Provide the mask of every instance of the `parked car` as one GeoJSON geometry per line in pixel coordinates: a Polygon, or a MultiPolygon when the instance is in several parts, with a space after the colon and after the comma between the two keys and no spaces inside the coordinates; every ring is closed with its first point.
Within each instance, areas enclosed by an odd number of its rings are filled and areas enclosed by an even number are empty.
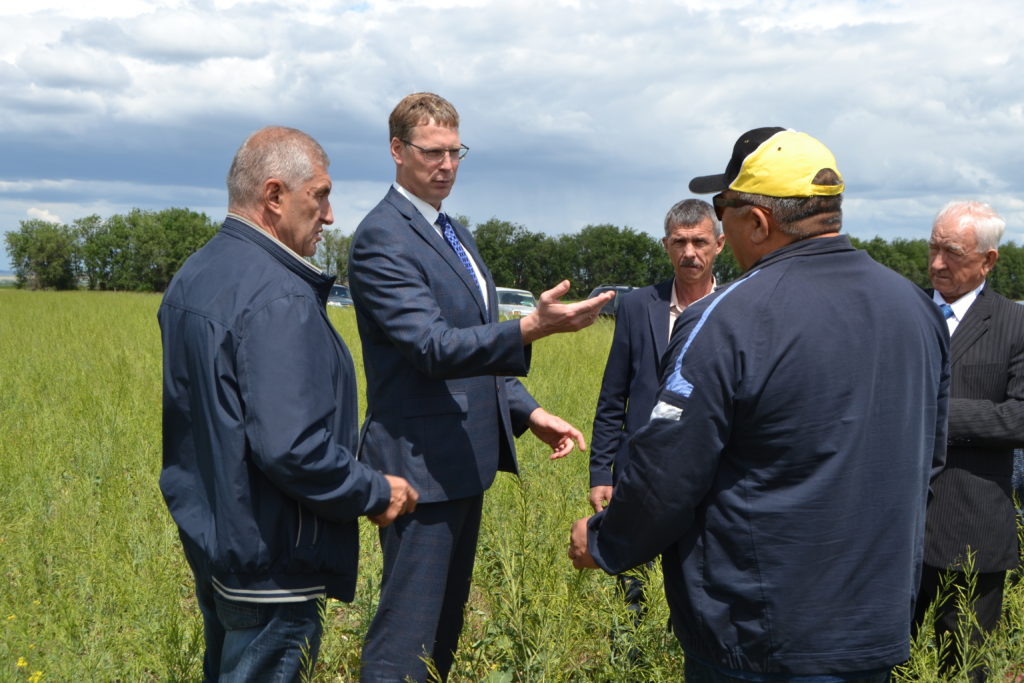
{"type": "Polygon", "coordinates": [[[615,316],[618,308],[620,297],[636,287],[625,285],[600,285],[591,291],[587,298],[593,298],[607,291],[616,291],[616,296],[612,300],[604,305],[598,315],[607,316],[615,316]]]}
{"type": "Polygon", "coordinates": [[[537,303],[535,297],[531,292],[524,290],[500,287],[496,288],[498,302],[499,318],[518,318],[528,315],[534,311],[537,303]]]}
{"type": "Polygon", "coordinates": [[[348,286],[336,284],[332,286],[327,302],[327,306],[340,307],[348,307],[353,305],[353,301],[348,286]]]}

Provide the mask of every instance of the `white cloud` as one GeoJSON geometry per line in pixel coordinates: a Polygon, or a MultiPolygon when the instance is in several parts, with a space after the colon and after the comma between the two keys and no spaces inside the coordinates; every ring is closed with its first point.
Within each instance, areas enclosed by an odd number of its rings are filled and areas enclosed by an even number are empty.
{"type": "Polygon", "coordinates": [[[494,215],[546,232],[576,231],[585,223],[610,222],[656,232],[667,207],[685,195],[688,178],[722,170],[740,132],[763,125],[785,125],[809,132],[833,148],[847,182],[847,225],[858,233],[911,236],[930,224],[931,215],[949,196],[987,196],[1010,220],[1009,234],[1019,240],[1024,224],[1024,165],[1014,147],[1024,136],[1024,94],[1018,86],[1024,58],[1019,35],[1024,5],[1006,0],[907,2],[755,0],[548,1],[538,0],[307,0],[290,4],[279,0],[36,0],[30,13],[0,8],[0,139],[0,200],[50,206],[63,199],[77,207],[59,214],[78,218],[96,197],[110,197],[114,207],[221,206],[223,175],[231,153],[249,131],[268,122],[307,128],[328,146],[339,191],[354,203],[335,202],[340,225],[355,221],[392,178],[385,150],[388,111],[407,92],[432,89],[451,99],[462,115],[462,138],[472,149],[452,198],[453,209],[484,221],[494,215]]]}
{"type": "Polygon", "coordinates": [[[61,223],[63,222],[59,216],[46,209],[43,209],[35,207],[31,207],[26,212],[30,218],[37,219],[52,223],[61,223]]]}

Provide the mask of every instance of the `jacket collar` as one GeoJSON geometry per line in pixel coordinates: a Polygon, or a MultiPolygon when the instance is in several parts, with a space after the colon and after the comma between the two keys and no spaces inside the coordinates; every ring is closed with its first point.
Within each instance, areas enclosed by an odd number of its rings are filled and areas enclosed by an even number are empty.
{"type": "Polygon", "coordinates": [[[470,277],[468,272],[446,241],[432,225],[428,223],[424,215],[400,192],[392,185],[385,198],[408,222],[412,229],[432,248],[441,256],[467,288],[479,307],[483,319],[486,323],[489,317],[496,321],[497,309],[496,296],[482,259],[470,234],[453,217],[449,219],[463,247],[471,256],[478,266],[485,281],[482,285],[488,287],[488,297],[493,304],[489,309],[485,306],[479,287],[470,277]]]}
{"type": "Polygon", "coordinates": [[[966,351],[988,330],[993,312],[995,300],[989,293],[990,289],[985,287],[979,291],[977,296],[958,325],[950,340],[950,362],[955,364],[966,351]]]}
{"type": "Polygon", "coordinates": [[[795,256],[802,256],[849,251],[856,251],[847,235],[839,235],[832,237],[822,237],[802,239],[769,253],[752,265],[748,272],[764,267],[795,256]]]}
{"type": "Polygon", "coordinates": [[[260,248],[287,269],[308,283],[314,289],[323,306],[337,277],[322,272],[287,249],[269,235],[240,218],[229,214],[221,227],[220,232],[232,237],[248,242],[260,248]]]}

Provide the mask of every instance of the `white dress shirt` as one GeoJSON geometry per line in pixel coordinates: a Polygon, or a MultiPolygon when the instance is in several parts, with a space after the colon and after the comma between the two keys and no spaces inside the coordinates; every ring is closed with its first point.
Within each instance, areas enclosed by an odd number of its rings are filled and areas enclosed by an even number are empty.
{"type": "MultiPolygon", "coordinates": [[[[976,289],[969,292],[950,304],[949,304],[953,312],[953,316],[945,319],[947,324],[950,336],[952,336],[958,325],[985,285],[984,280],[976,289]]],[[[946,302],[938,291],[934,289],[933,294],[933,301],[940,306],[946,302]]]]}

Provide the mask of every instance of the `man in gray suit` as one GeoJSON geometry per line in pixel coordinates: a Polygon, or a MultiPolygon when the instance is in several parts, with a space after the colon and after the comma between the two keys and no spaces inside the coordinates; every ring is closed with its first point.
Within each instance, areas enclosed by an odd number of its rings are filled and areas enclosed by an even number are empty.
{"type": "MultiPolygon", "coordinates": [[[[946,468],[933,483],[934,497],[928,506],[922,586],[917,605],[916,623],[922,624],[927,608],[937,595],[941,574],[950,569],[958,586],[966,586],[965,568],[977,572],[974,611],[982,631],[992,631],[1000,619],[1005,571],[1018,565],[1018,542],[1011,488],[1014,448],[1024,445],[1024,308],[990,289],[985,280],[998,258],[998,245],[1006,223],[989,205],[968,200],[948,203],[937,215],[931,232],[929,269],[935,302],[943,310],[951,336],[952,378],[949,407],[948,450],[946,468]]],[[[958,616],[955,593],[937,607],[935,633],[956,633],[958,616]]],[[[951,667],[958,653],[952,642],[942,666],[951,667]]],[[[985,673],[975,669],[971,678],[982,681],[985,673]]],[[[982,633],[974,632],[971,638],[978,643],[982,633]]]]}
{"type": "Polygon", "coordinates": [[[454,658],[469,590],[481,516],[483,494],[499,470],[517,472],[513,439],[528,429],[553,448],[552,458],[565,456],[576,444],[585,449],[582,434],[573,426],[542,409],[515,377],[528,374],[532,342],[553,333],[578,330],[592,323],[611,294],[566,306],[557,299],[569,290],[567,280],[541,294],[537,311],[521,319],[499,322],[495,285],[468,229],[440,211],[468,148],[460,143],[457,112],[446,100],[428,92],[404,97],[389,117],[390,151],[396,167],[396,181],[382,201],[364,218],[353,236],[350,260],[350,281],[364,357],[368,403],[360,458],[378,470],[407,478],[420,494],[417,512],[380,535],[384,561],[380,603],[363,645],[361,679],[367,681],[427,680],[428,671],[421,657],[432,657],[440,678],[446,679],[454,658]]]}

